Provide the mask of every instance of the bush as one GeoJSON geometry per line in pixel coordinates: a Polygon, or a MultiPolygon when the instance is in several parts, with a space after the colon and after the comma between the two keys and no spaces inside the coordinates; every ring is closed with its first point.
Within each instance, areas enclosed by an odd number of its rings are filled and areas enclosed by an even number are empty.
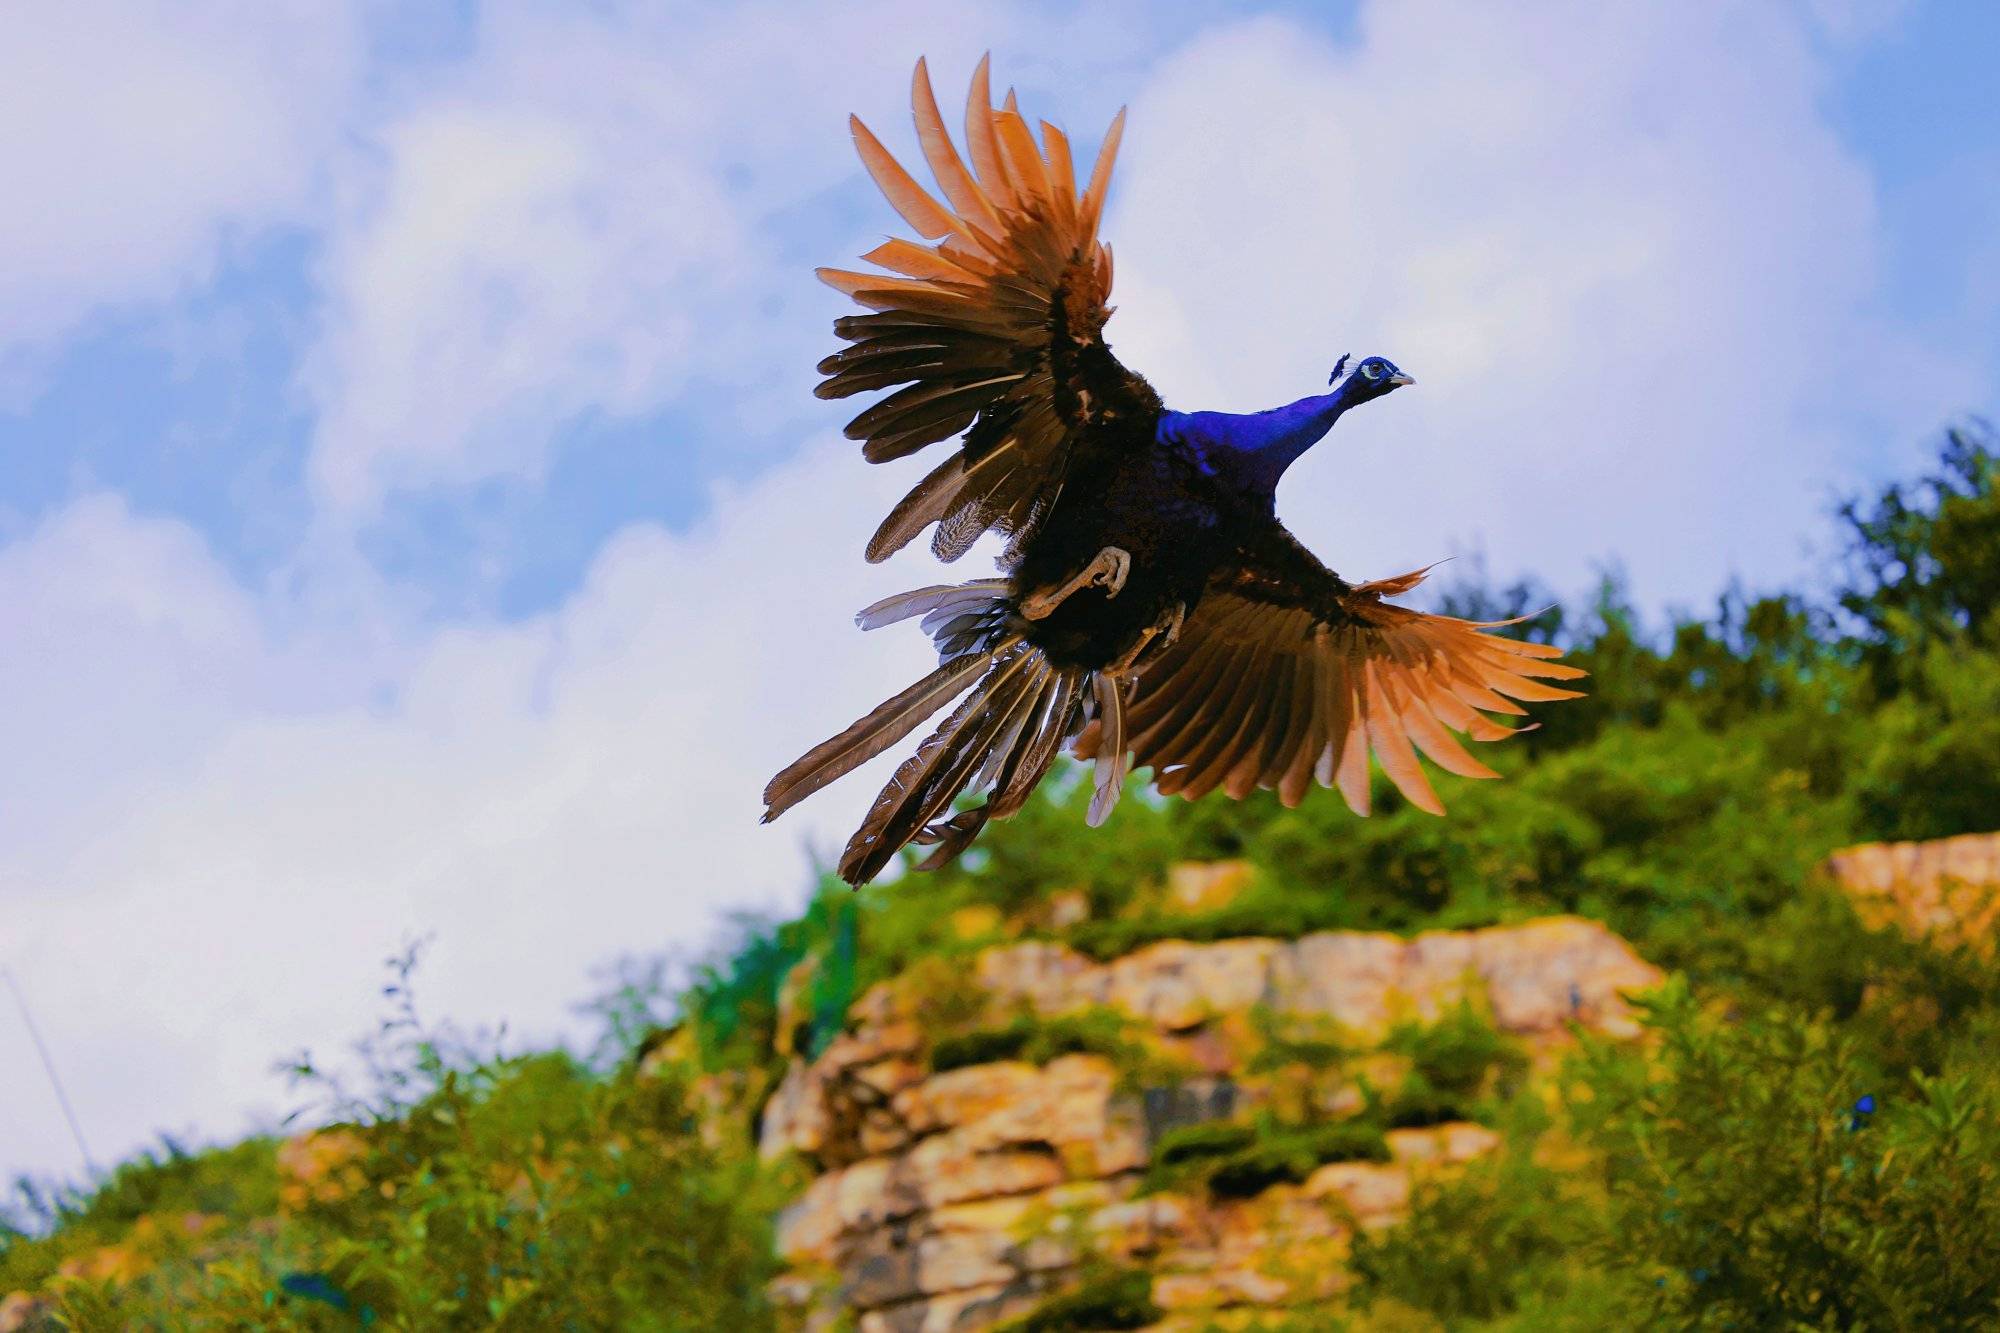
{"type": "Polygon", "coordinates": [[[1094,1008],[1047,1017],[1025,1009],[1003,1023],[940,1036],[931,1042],[930,1060],[934,1072],[999,1061],[1020,1060],[1040,1066],[1067,1054],[1091,1054],[1103,1056],[1128,1077],[1137,1078],[1164,1066],[1160,1058],[1133,1034],[1133,1021],[1109,1008],[1094,1008]]]}
{"type": "Polygon", "coordinates": [[[1206,1175],[1207,1188],[1217,1198],[1251,1198],[1278,1183],[1302,1183],[1318,1163],[1302,1144],[1288,1139],[1258,1142],[1219,1161],[1206,1175]]]}
{"type": "Polygon", "coordinates": [[[643,1073],[630,1061],[600,1070],[560,1052],[513,1057],[488,1054],[418,1023],[407,985],[415,954],[399,961],[394,1015],[367,1050],[374,1084],[353,1097],[300,1061],[300,1073],[327,1092],[326,1108],[340,1116],[340,1164],[305,1191],[281,1192],[270,1142],[123,1167],[98,1194],[64,1212],[48,1236],[9,1242],[0,1258],[6,1284],[51,1290],[67,1325],[76,1328],[336,1329],[368,1324],[410,1329],[759,1329],[774,1323],[762,1291],[776,1269],[769,1230],[781,1186],[723,1126],[703,1119],[685,1066],[662,1060],[643,1073]],[[61,1259],[87,1253],[113,1230],[119,1233],[103,1272],[43,1282],[61,1259]],[[184,1214],[215,1208],[234,1228],[203,1228],[182,1244],[184,1214]]]}
{"type": "Polygon", "coordinates": [[[1248,1147],[1257,1137],[1254,1126],[1235,1122],[1219,1121],[1179,1127],[1164,1134],[1152,1151],[1152,1162],[1155,1167],[1170,1168],[1226,1156],[1248,1147]]]}
{"type": "Polygon", "coordinates": [[[1080,1286],[1048,1298],[1027,1314],[1001,1325],[999,1333],[1074,1333],[1078,1330],[1125,1330],[1143,1328],[1160,1321],[1166,1313],[1151,1300],[1151,1275],[1143,1269],[1113,1269],[1087,1275],[1080,1286]]]}
{"type": "Polygon", "coordinates": [[[2000,1269],[1991,1242],[2000,1227],[2000,1075],[1989,1055],[2000,1026],[1990,1011],[1946,1051],[1940,1072],[1891,1077],[1867,1050],[1820,1018],[1780,1009],[1732,1021],[1704,1013],[1682,983],[1647,1003],[1647,1021],[1660,1037],[1657,1060],[1596,1045],[1580,1067],[1579,1125],[1588,1143],[1604,1155],[1610,1196],[1603,1256],[1650,1278],[1654,1313],[1667,1322],[1702,1320],[1735,1327],[1988,1328],[2000,1319],[2000,1269]]]}
{"type": "MultiPolygon", "coordinates": [[[[191,1153],[171,1140],[118,1167],[92,1194],[30,1200],[31,1217],[24,1217],[18,1230],[0,1224],[0,1292],[35,1289],[54,1274],[63,1261],[97,1248],[131,1243],[135,1226],[150,1234],[186,1230],[190,1216],[216,1223],[242,1223],[276,1211],[278,1184],[273,1140],[254,1138],[226,1147],[191,1153]]],[[[146,1261],[166,1257],[174,1245],[140,1246],[155,1253],[133,1256],[146,1261]]]]}
{"type": "Polygon", "coordinates": [[[1427,1127],[1459,1120],[1486,1118],[1493,1105],[1512,1091],[1527,1067],[1519,1044],[1497,1031],[1483,1013],[1464,1001],[1431,1024],[1406,1023],[1396,1026],[1384,1043],[1385,1048],[1411,1058],[1411,1070],[1380,1110],[1389,1128],[1427,1127]]]}
{"type": "Polygon", "coordinates": [[[1253,1125],[1234,1122],[1215,1122],[1185,1127],[1166,1133],[1155,1147],[1143,1192],[1204,1187],[1219,1198],[1251,1197],[1278,1183],[1301,1183],[1319,1166],[1330,1162],[1354,1160],[1385,1161],[1391,1156],[1379,1125],[1361,1120],[1305,1126],[1282,1126],[1268,1121],[1253,1125]]]}
{"type": "MultiPolygon", "coordinates": [[[[1454,1326],[1468,1320],[1488,1320],[1512,1313],[1542,1295],[1571,1285],[1568,1262],[1577,1244],[1597,1238],[1575,1219],[1594,1202],[1577,1199],[1577,1186],[1517,1153],[1499,1162],[1474,1164],[1459,1176],[1424,1180],[1415,1187],[1407,1220],[1386,1232],[1356,1231],[1351,1262],[1357,1283],[1355,1300],[1365,1307],[1387,1300],[1427,1313],[1454,1326]]],[[[1594,1327],[1625,1326],[1612,1319],[1594,1327]]]]}

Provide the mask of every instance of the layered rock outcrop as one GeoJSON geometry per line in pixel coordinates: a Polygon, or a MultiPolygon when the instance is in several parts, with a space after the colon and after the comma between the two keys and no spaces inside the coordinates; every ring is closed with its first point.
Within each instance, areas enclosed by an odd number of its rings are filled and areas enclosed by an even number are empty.
{"type": "Polygon", "coordinates": [[[1352,1230],[1400,1218],[1414,1179],[1490,1152],[1498,1135],[1474,1123],[1390,1129],[1375,1160],[1338,1160],[1223,1199],[1147,1175],[1161,1141],[1179,1128],[1271,1110],[1278,1085],[1248,1071],[1250,1056],[1275,1023],[1339,1034],[1340,1067],[1304,1071],[1311,1115],[1332,1119],[1353,1114],[1402,1075],[1407,1062],[1372,1049],[1399,1024],[1429,1022],[1468,1004],[1533,1051],[1561,1042],[1573,1028],[1624,1036],[1637,1031],[1624,995],[1657,984],[1661,975],[1599,923],[1561,917],[1508,927],[1403,937],[1355,932],[1197,944],[1169,940],[1102,964],[1053,942],[1020,942],[979,954],[970,976],[993,1012],[1042,1017],[1093,1014],[1126,1023],[1155,1059],[1138,1074],[1103,1053],[1065,1053],[1040,1065],[1013,1059],[934,1071],[937,1003],[906,984],[884,983],[856,1002],[846,1030],[815,1060],[795,1059],[763,1113],[760,1146],[767,1157],[798,1156],[816,1174],[779,1223],[779,1247],[790,1268],[777,1291],[809,1328],[847,1314],[866,1333],[988,1328],[1094,1266],[1140,1263],[1152,1272],[1152,1298],[1173,1323],[1224,1307],[1298,1306],[1337,1295],[1352,1230]]]}
{"type": "Polygon", "coordinates": [[[1861,917],[1876,926],[1892,924],[1914,935],[1991,950],[1996,923],[2000,921],[2000,833],[1984,833],[1924,842],[1876,843],[1842,849],[1828,857],[1823,870],[1851,897],[1861,917]]]}

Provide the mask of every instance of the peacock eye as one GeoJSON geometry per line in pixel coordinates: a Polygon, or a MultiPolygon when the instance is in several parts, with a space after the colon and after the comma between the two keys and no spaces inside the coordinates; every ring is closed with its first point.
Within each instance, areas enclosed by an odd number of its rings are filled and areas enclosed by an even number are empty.
{"type": "Polygon", "coordinates": [[[1360,373],[1366,378],[1370,380],[1378,379],[1382,372],[1381,363],[1372,361],[1363,364],[1360,368],[1360,373]]]}

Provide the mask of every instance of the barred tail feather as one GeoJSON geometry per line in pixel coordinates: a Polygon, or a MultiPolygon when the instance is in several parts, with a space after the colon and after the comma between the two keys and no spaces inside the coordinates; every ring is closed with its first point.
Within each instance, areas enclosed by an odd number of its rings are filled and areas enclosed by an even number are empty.
{"type": "Polygon", "coordinates": [[[1047,771],[1063,745],[1081,727],[1080,685],[1086,672],[1054,666],[1032,645],[1012,640],[996,651],[979,683],[888,781],[842,856],[838,873],[851,884],[866,883],[882,871],[902,847],[914,842],[934,849],[918,868],[934,870],[963,851],[991,819],[1015,814],[1047,771]],[[948,813],[959,797],[975,790],[988,793],[985,803],[954,815],[948,813]]]}
{"type": "MultiPolygon", "coordinates": [[[[890,748],[957,699],[956,707],[892,776],[840,858],[839,874],[851,884],[864,884],[880,873],[903,847],[912,843],[934,848],[919,869],[940,867],[963,851],[990,820],[1017,814],[1067,743],[1073,741],[1093,711],[1104,712],[1102,690],[1092,699],[1092,672],[1056,666],[1023,639],[1005,579],[915,589],[877,602],[856,618],[865,630],[916,617],[939,651],[940,666],[786,768],[765,788],[766,822],[890,748]],[[962,795],[985,792],[985,803],[953,815],[950,809],[962,795]]],[[[1123,776],[1123,755],[1113,765],[1123,776]]]]}
{"type": "Polygon", "coordinates": [[[768,823],[810,795],[889,748],[961,693],[987,668],[985,657],[967,656],[946,661],[933,672],[884,703],[834,737],[813,748],[771,780],[764,793],[766,808],[762,821],[768,823]]]}

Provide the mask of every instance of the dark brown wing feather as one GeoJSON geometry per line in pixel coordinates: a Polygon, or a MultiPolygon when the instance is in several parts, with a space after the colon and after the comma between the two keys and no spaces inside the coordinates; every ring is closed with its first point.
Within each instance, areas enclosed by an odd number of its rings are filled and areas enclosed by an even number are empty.
{"type": "Polygon", "coordinates": [[[893,238],[864,257],[888,273],[821,269],[818,276],[874,313],[837,319],[835,331],[852,345],[820,362],[822,398],[896,389],[847,425],[871,463],[904,456],[964,432],[965,444],[898,503],[866,548],[870,561],[882,560],[935,523],[934,551],[947,561],[962,555],[985,530],[997,529],[1021,542],[1053,502],[1077,450],[1093,437],[1090,426],[1110,412],[1129,418],[1160,409],[1152,390],[1113,359],[1102,339],[1112,275],[1111,251],[1095,238],[1124,121],[1122,111],[1107,133],[1088,186],[1078,194],[1068,139],[1044,121],[1040,145],[1011,99],[994,109],[984,59],[973,79],[967,109],[968,168],[946,130],[922,60],[914,72],[912,98],[919,140],[944,201],[929,194],[857,118],[850,122],[862,161],[892,206],[929,245],[893,238]]]}
{"type": "MultiPolygon", "coordinates": [[[[1356,586],[1339,579],[1275,522],[1214,576],[1175,644],[1142,671],[1123,720],[1135,765],[1152,767],[1158,790],[1195,799],[1219,787],[1237,799],[1256,788],[1275,789],[1286,805],[1297,805],[1313,782],[1338,787],[1357,815],[1369,813],[1368,755],[1372,753],[1409,802],[1432,813],[1444,813],[1418,754],[1452,773],[1475,779],[1498,776],[1464,749],[1457,735],[1490,742],[1513,734],[1485,713],[1523,715],[1520,703],[1580,697],[1545,681],[1581,678],[1582,670],[1556,661],[1559,649],[1491,633],[1508,622],[1480,623],[1418,612],[1384,600],[1418,585],[1426,571],[1356,586]]],[[[1099,746],[1094,729],[1078,737],[1079,754],[1099,746]]]]}

